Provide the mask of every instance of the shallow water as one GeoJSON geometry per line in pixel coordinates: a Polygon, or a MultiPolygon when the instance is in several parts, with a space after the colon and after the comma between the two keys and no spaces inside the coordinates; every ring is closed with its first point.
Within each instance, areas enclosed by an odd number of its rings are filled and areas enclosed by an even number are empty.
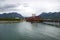
{"type": "Polygon", "coordinates": [[[35,23],[25,22],[21,22],[19,23],[0,23],[0,40],[60,40],[60,28],[58,28],[54,26],[44,24],[40,23],[35,23]]]}

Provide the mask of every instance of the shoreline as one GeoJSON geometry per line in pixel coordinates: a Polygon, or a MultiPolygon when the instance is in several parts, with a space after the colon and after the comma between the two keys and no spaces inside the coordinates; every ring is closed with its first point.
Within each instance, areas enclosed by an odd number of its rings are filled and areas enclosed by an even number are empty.
{"type": "Polygon", "coordinates": [[[10,23],[15,22],[22,22],[20,21],[0,21],[0,23],[3,23],[12,22],[10,23]]]}
{"type": "Polygon", "coordinates": [[[53,26],[60,27],[60,22],[43,22],[43,24],[45,24],[53,26]]]}

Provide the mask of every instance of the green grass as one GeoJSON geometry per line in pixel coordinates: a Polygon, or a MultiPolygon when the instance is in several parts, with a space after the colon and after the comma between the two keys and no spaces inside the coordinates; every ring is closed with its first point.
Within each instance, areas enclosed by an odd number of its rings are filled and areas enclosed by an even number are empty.
{"type": "Polygon", "coordinates": [[[9,18],[0,18],[0,21],[21,21],[23,19],[19,19],[9,18]]]}

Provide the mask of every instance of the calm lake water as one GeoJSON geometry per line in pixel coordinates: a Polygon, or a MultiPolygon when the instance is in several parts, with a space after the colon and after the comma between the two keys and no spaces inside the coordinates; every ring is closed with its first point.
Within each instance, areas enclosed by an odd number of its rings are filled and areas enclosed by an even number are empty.
{"type": "Polygon", "coordinates": [[[58,28],[54,26],[48,25],[41,23],[33,23],[25,22],[21,22],[19,23],[0,23],[0,40],[60,40],[60,28],[58,28]]]}

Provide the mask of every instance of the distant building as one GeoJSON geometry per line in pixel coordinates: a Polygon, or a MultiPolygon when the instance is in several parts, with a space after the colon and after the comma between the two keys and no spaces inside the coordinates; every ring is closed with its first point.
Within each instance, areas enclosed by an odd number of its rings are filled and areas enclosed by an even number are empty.
{"type": "Polygon", "coordinates": [[[32,14],[32,17],[35,17],[36,15],[37,14],[32,14]]]}
{"type": "Polygon", "coordinates": [[[19,19],[19,17],[14,18],[17,19],[19,19]]]}
{"type": "Polygon", "coordinates": [[[35,15],[37,14],[32,14],[32,17],[27,18],[26,20],[30,22],[41,22],[43,20],[38,16],[35,15]]]}

